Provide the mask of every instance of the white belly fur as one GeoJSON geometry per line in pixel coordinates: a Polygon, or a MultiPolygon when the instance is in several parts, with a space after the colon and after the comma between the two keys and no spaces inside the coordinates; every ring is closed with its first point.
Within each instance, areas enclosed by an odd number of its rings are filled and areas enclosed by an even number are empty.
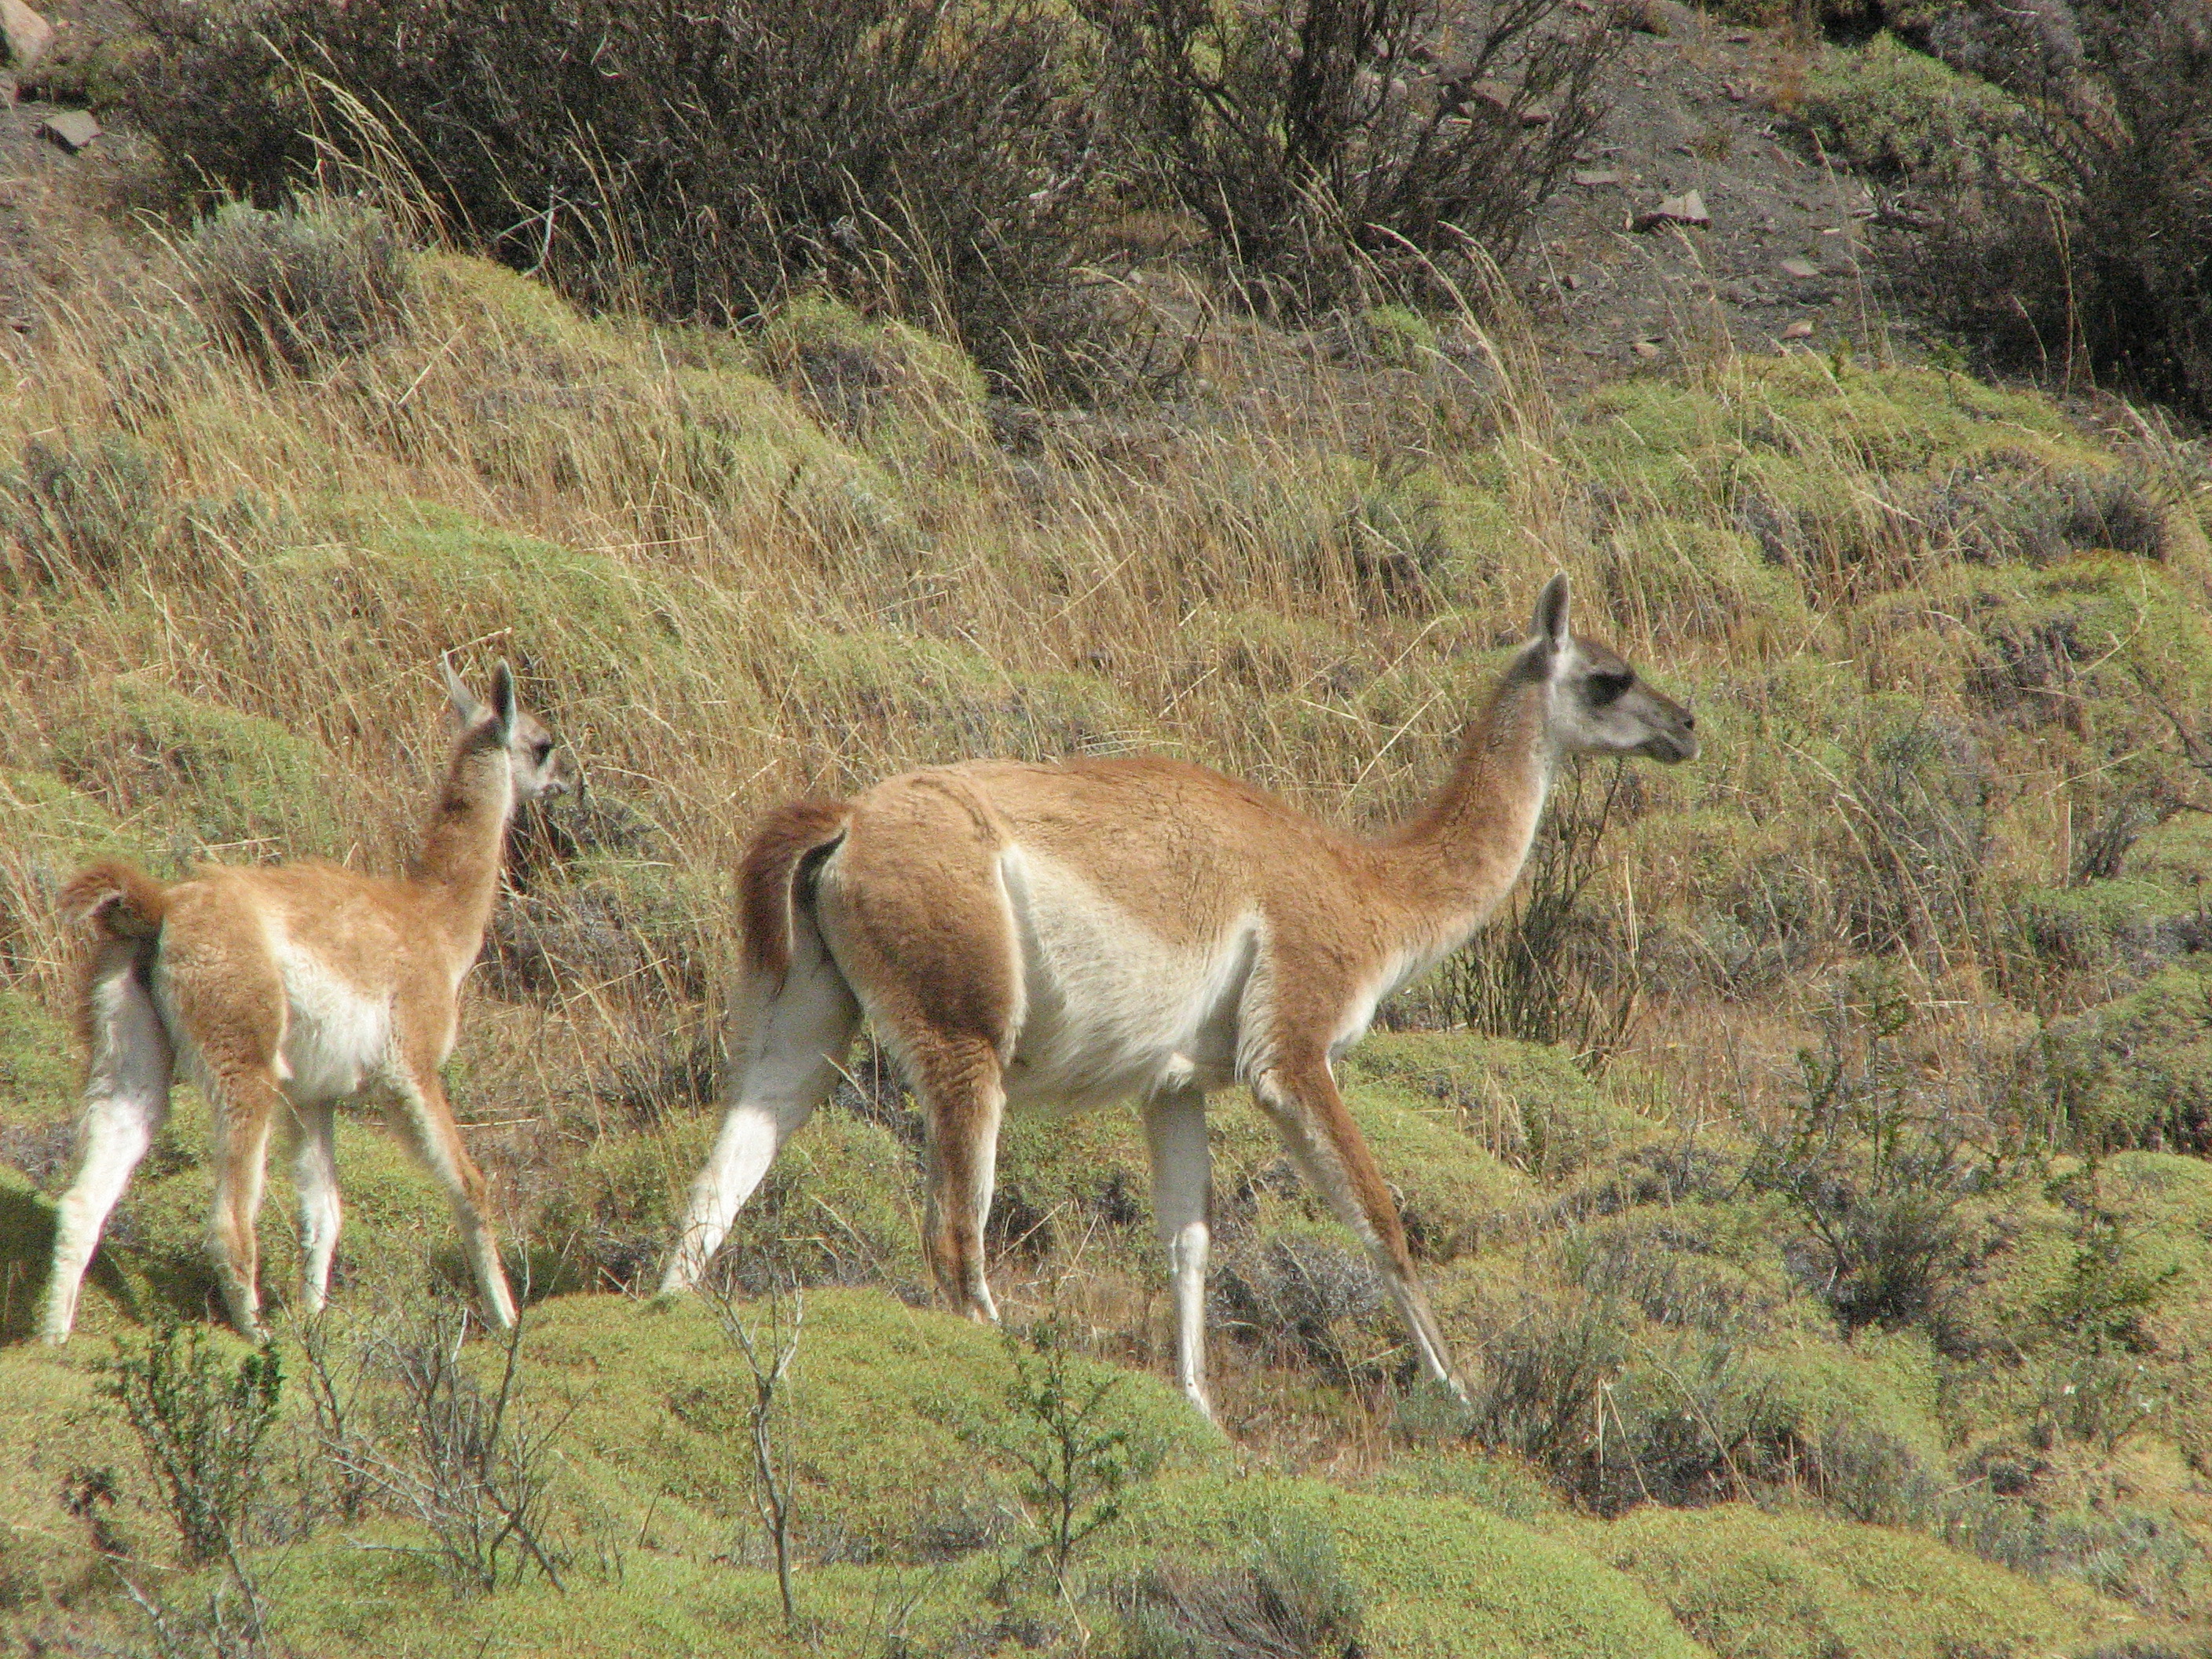
{"type": "Polygon", "coordinates": [[[311,956],[279,940],[274,949],[289,1005],[280,1068],[286,1093],[298,1103],[325,1102],[355,1096],[388,1072],[392,1031],[390,999],[368,995],[337,977],[311,956]]]}
{"type": "Polygon", "coordinates": [[[1196,947],[1163,942],[1073,871],[1017,847],[1002,854],[1000,866],[1012,920],[1023,1012],[1005,1082],[1009,1106],[1079,1109],[1184,1087],[1215,1088],[1234,1081],[1244,996],[1263,931],[1260,917],[1247,915],[1215,939],[1196,947]]]}

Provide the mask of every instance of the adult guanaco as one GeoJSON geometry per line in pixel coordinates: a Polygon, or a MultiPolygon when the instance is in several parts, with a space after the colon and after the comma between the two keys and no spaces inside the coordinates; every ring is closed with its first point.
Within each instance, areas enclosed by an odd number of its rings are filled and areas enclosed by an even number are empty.
{"type": "Polygon", "coordinates": [[[490,1322],[510,1327],[514,1308],[487,1212],[485,1182],[459,1135],[438,1071],[455,1046],[458,990],[480,950],[497,891],[506,830],[520,801],[566,788],[565,766],[544,726],[518,707],[513,674],[502,660],[483,701],[445,663],[444,680],[459,731],[446,773],[405,877],[383,879],[313,860],[266,867],[204,866],[185,880],[165,886],[124,860],[92,864],[63,888],[61,910],[92,934],[80,1011],[90,1056],[74,1180],[60,1202],[43,1335],[64,1341],[74,1323],[81,1285],[106,1218],[167,1114],[173,1073],[180,1070],[206,1097],[212,1112],[214,1197],[207,1246],[231,1322],[247,1336],[261,1334],[256,1230],[271,1133],[290,1141],[303,1255],[303,1306],[323,1307],[341,1216],[335,1157],[335,1109],[351,1098],[376,1097],[447,1192],[490,1322]]]}
{"type": "Polygon", "coordinates": [[[1408,821],[1366,837],[1319,823],[1252,787],[1195,765],[1162,758],[968,763],[896,776],[849,801],[797,801],[768,815],[741,868],[744,967],[732,1010],[724,1118],[716,1145],[694,1186],[662,1291],[693,1285],[778,1150],[828,1091],[864,1013],[910,1084],[927,1121],[929,1172],[925,1247],[940,1290],[978,1319],[995,1318],[982,1249],[1001,1113],[1009,1107],[1138,1102],[1148,1147],[1155,1217],[1175,1284],[1181,1388],[1208,1415],[1203,1336],[1211,1174],[1203,1107],[1208,1091],[1247,1084],[1298,1167],[1367,1248],[1395,1296],[1426,1371],[1456,1389],[1451,1351],[1418,1284],[1396,1206],[1335,1085],[1331,1063],[1364,1032],[1380,1000],[1468,940],[1514,885],[1563,756],[1637,756],[1672,764],[1696,754],[1692,714],[1650,687],[1613,651],[1571,632],[1565,574],[1543,588],[1528,639],[1469,726],[1449,781],[1408,821]]]}

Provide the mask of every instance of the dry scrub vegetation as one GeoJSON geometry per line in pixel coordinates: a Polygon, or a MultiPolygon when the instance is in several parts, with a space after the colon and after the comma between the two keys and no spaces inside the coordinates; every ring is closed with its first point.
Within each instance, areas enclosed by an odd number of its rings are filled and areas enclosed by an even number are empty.
{"type": "MultiPolygon", "coordinates": [[[[1077,408],[1016,404],[942,337],[803,284],[740,332],[581,313],[541,283],[440,244],[395,198],[223,206],[75,288],[11,353],[0,448],[0,1328],[27,1334],[67,1154],[69,951],[52,897],[76,860],[119,848],[170,873],[200,857],[398,860],[438,753],[436,653],[505,657],[586,769],[586,790],[526,823],[451,1078],[533,1305],[513,1346],[461,1340],[450,1240],[426,1185],[349,1123],[338,1311],[255,1360],[138,1328],[204,1318],[203,1109],[189,1092],[118,1217],[67,1354],[0,1350],[0,1620],[44,1652],[690,1651],[1835,1655],[2197,1653],[2212,1599],[2204,1351],[2212,1336],[2212,928],[2202,886],[2212,844],[2212,474],[2154,419],[1877,362],[1729,354],[1554,406],[1504,298],[1423,313],[1349,300],[1295,325],[1264,320],[1205,264],[1157,263],[1120,287],[1177,346],[1166,391],[1077,408]],[[1224,1439],[1198,1427],[1158,1379],[1170,1339],[1133,1124],[1117,1116],[1009,1126],[992,1237],[1013,1342],[916,1308],[915,1118],[872,1054],[791,1150],[732,1235],[724,1314],[641,1301],[709,1121],[729,868],[762,805],[958,757],[1170,750],[1224,767],[1338,820],[1380,821],[1418,799],[1553,569],[1573,574],[1583,622],[1698,708],[1699,764],[1571,780],[1513,918],[1391,1009],[1347,1074],[1475,1389],[1471,1410],[1419,1389],[1377,1283],[1237,1103],[1216,1114],[1224,1439]],[[252,1419],[254,1480],[193,1441],[252,1419]],[[804,1322],[738,1352],[790,1298],[804,1322]]],[[[280,1191],[264,1224],[274,1290],[289,1249],[280,1191]]]]}

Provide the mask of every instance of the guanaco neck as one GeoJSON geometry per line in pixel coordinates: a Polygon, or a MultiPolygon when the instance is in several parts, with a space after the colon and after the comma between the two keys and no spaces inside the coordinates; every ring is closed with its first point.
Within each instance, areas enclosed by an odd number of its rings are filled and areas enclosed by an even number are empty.
{"type": "Polygon", "coordinates": [[[1414,815],[1381,840],[1383,874],[1414,932],[1434,934],[1443,949],[1457,944],[1501,901],[1517,879],[1550,791],[1557,757],[1547,728],[1548,678],[1543,656],[1531,652],[1515,660],[1466,731],[1454,769],[1444,785],[1414,815]]]}
{"type": "Polygon", "coordinates": [[[465,734],[459,743],[423,827],[417,850],[407,873],[413,883],[439,890],[445,897],[443,930],[452,948],[471,958],[481,945],[496,895],[507,828],[514,805],[513,781],[505,749],[481,728],[465,734]]]}

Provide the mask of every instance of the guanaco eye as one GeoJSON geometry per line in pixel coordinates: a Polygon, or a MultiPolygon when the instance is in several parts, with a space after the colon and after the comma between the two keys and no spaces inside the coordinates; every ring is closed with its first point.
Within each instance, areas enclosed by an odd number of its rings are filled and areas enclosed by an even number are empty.
{"type": "Polygon", "coordinates": [[[543,738],[534,741],[531,746],[531,754],[537,763],[543,764],[550,756],[554,746],[550,739],[543,738]]]}
{"type": "Polygon", "coordinates": [[[1592,675],[1588,682],[1591,700],[1601,706],[1612,702],[1626,693],[1634,684],[1634,675],[1625,672],[1603,672],[1592,675]]]}

